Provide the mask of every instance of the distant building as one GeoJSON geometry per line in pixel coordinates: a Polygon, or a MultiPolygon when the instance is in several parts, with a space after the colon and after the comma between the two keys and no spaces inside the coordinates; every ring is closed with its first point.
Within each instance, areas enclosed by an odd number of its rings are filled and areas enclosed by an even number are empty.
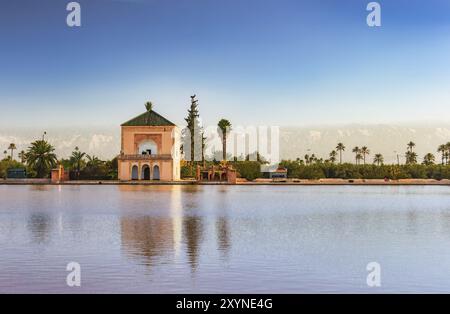
{"type": "Polygon", "coordinates": [[[7,178],[10,179],[23,179],[27,178],[27,176],[26,169],[20,168],[12,168],[7,170],[7,178]]]}
{"type": "Polygon", "coordinates": [[[69,175],[69,171],[65,170],[63,166],[62,165],[58,165],[58,167],[54,169],[51,170],[51,182],[54,183],[58,183],[70,180],[69,175]]]}
{"type": "Polygon", "coordinates": [[[272,168],[272,166],[268,167],[264,167],[264,168],[262,171],[263,177],[275,180],[279,179],[284,180],[282,179],[287,179],[287,169],[279,166],[276,168],[272,168]]]}
{"type": "Polygon", "coordinates": [[[178,129],[176,125],[152,110],[151,105],[149,105],[146,112],[126,122],[121,125],[121,152],[118,158],[118,178],[123,181],[136,180],[153,180],[174,181],[180,179],[180,146],[178,129]]]}
{"type": "Polygon", "coordinates": [[[269,173],[269,178],[274,179],[287,179],[287,169],[282,167],[278,167],[276,170],[269,173]]]}

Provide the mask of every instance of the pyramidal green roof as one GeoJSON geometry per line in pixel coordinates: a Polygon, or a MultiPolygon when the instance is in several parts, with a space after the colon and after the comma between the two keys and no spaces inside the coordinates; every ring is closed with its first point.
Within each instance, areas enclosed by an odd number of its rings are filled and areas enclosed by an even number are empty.
{"type": "Polygon", "coordinates": [[[175,126],[175,124],[165,118],[156,112],[152,110],[148,110],[148,111],[122,124],[122,126],[175,126]]]}

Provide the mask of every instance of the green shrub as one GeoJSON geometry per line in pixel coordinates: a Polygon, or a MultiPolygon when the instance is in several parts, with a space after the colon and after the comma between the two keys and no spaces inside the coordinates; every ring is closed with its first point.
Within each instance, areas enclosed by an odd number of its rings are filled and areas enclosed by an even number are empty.
{"type": "Polygon", "coordinates": [[[238,161],[233,164],[241,178],[244,178],[250,181],[252,181],[257,178],[259,178],[262,176],[261,169],[261,163],[256,161],[238,161]]]}
{"type": "Polygon", "coordinates": [[[307,165],[296,161],[284,160],[279,164],[288,170],[288,178],[310,179],[329,178],[354,179],[381,179],[385,178],[396,179],[406,179],[410,178],[415,179],[450,179],[450,165],[424,165],[420,164],[408,165],[382,165],[378,166],[373,164],[361,165],[357,165],[349,163],[339,164],[335,164],[327,162],[319,162],[307,165]]]}

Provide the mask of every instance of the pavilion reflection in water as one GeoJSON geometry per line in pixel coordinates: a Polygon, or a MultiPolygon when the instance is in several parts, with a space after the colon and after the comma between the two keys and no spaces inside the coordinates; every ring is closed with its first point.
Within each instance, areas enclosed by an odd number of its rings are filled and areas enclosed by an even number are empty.
{"type": "MultiPolygon", "coordinates": [[[[173,186],[169,188],[159,186],[159,189],[170,189],[170,199],[167,203],[167,210],[163,208],[163,214],[154,214],[124,215],[120,218],[122,247],[128,255],[138,259],[145,265],[152,266],[169,262],[179,258],[186,258],[193,272],[197,268],[201,251],[202,243],[205,237],[206,223],[204,215],[194,213],[200,208],[200,201],[196,197],[202,193],[190,193],[189,199],[181,199],[186,196],[186,186],[182,192],[181,187],[173,186]]],[[[217,237],[217,250],[225,257],[231,246],[229,225],[227,217],[217,216],[214,223],[217,237]]],[[[145,192],[147,187],[143,187],[141,191],[145,192]]],[[[136,186],[132,190],[136,193],[136,186]]],[[[129,188],[124,185],[124,189],[129,188]]]]}

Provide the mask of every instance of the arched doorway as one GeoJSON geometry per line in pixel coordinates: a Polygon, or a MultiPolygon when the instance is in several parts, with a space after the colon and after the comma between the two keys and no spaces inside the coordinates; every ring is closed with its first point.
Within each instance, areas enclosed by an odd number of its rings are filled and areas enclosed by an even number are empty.
{"type": "Polygon", "coordinates": [[[155,165],[153,169],[153,180],[160,180],[160,170],[158,165],[155,165]]]}
{"type": "Polygon", "coordinates": [[[142,170],[141,179],[146,180],[150,180],[150,167],[148,165],[144,165],[142,168],[142,170]]]}
{"type": "Polygon", "coordinates": [[[134,165],[132,168],[131,179],[134,180],[138,180],[138,166],[134,165]]]}

